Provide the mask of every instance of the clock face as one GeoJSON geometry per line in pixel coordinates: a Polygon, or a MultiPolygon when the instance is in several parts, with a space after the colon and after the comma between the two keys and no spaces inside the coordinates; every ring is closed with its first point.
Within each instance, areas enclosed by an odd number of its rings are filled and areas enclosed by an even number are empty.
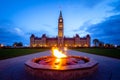
{"type": "Polygon", "coordinates": [[[62,22],[62,19],[60,19],[60,22],[62,22]]]}

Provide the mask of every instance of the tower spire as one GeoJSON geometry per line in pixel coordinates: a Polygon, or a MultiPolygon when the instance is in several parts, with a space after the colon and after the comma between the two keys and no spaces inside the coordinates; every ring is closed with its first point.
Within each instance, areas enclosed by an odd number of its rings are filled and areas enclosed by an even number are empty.
{"type": "Polygon", "coordinates": [[[64,39],[63,41],[64,33],[64,26],[63,22],[62,11],[60,9],[60,13],[58,21],[58,47],[61,48],[64,46],[64,39]]]}
{"type": "Polygon", "coordinates": [[[58,17],[62,17],[62,11],[60,9],[60,16],[58,17]]]}

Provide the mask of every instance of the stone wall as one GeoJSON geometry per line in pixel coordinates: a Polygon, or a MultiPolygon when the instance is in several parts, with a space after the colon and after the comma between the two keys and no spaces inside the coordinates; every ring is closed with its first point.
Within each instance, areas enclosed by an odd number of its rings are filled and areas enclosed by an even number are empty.
{"type": "Polygon", "coordinates": [[[98,64],[97,64],[93,66],[88,68],[78,69],[64,70],[55,70],[43,69],[39,69],[33,68],[27,65],[25,67],[26,71],[33,76],[40,78],[42,80],[76,80],[80,78],[86,77],[91,75],[97,70],[98,66],[98,64]]]}

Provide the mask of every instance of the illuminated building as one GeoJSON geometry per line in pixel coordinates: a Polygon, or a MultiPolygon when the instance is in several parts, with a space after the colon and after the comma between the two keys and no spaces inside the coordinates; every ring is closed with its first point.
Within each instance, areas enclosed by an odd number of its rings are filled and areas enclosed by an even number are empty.
{"type": "Polygon", "coordinates": [[[31,35],[30,40],[30,47],[55,47],[59,46],[74,47],[90,47],[90,35],[89,34],[85,36],[87,37],[85,37],[81,38],[77,33],[76,36],[75,36],[71,38],[65,37],[64,34],[64,21],[62,16],[62,12],[60,10],[60,13],[58,21],[58,36],[57,37],[53,37],[51,38],[46,36],[46,34],[43,34],[42,37],[37,37],[33,34],[31,35]]]}

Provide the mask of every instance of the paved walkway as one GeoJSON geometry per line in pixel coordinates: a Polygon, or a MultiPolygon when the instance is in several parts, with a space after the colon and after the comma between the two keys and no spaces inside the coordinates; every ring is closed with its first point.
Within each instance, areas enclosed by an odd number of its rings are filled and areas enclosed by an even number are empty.
{"type": "MultiPolygon", "coordinates": [[[[37,78],[29,75],[30,74],[27,74],[24,68],[25,67],[24,62],[25,62],[29,59],[31,59],[37,57],[46,55],[50,55],[50,51],[44,51],[46,52],[42,52],[28,55],[24,56],[22,56],[14,58],[4,60],[0,60],[0,80],[41,80],[37,78]]],[[[87,77],[81,80],[120,80],[120,60],[118,59],[111,58],[102,56],[95,55],[81,52],[70,50],[68,50],[68,53],[71,55],[85,56],[93,58],[99,62],[99,68],[97,72],[93,75],[89,77],[87,77]]],[[[80,80],[82,79],[77,79],[80,80]]]]}

